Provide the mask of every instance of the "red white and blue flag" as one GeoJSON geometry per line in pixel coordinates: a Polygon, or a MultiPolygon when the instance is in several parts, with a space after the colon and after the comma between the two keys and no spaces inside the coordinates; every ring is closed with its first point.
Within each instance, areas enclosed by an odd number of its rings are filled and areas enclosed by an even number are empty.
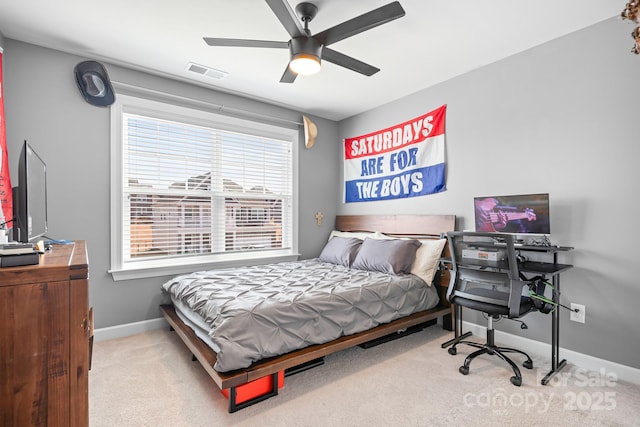
{"type": "Polygon", "coordinates": [[[0,204],[1,208],[0,213],[0,224],[4,224],[0,228],[4,228],[5,223],[13,220],[13,206],[11,181],[7,151],[5,117],[3,90],[2,56],[3,54],[2,48],[0,48],[0,204]]]}
{"type": "Polygon", "coordinates": [[[346,203],[354,202],[375,201],[414,197],[445,191],[445,126],[446,104],[435,110],[413,119],[382,130],[344,140],[344,199],[346,203]]]}

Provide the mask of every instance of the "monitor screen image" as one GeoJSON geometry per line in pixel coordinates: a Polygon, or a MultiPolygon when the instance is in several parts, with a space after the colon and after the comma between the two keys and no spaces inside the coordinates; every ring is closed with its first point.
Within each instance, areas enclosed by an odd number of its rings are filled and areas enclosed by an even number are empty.
{"type": "Polygon", "coordinates": [[[495,196],[474,197],[475,219],[475,231],[480,232],[499,232],[515,234],[529,234],[546,235],[550,234],[549,201],[549,196],[546,192],[539,194],[495,196]]]}

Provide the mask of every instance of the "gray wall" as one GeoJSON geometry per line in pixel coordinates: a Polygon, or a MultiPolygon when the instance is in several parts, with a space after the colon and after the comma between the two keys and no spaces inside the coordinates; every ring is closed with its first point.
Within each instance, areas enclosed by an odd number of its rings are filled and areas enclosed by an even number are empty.
{"type": "MultiPolygon", "coordinates": [[[[49,238],[87,240],[90,263],[90,301],[94,308],[96,329],[159,317],[160,286],[167,277],[114,282],[108,272],[110,249],[109,235],[110,183],[110,109],[90,106],[82,98],[74,82],[73,69],[78,62],[87,59],[5,38],[4,51],[4,82],[8,145],[13,185],[17,184],[17,159],[23,140],[27,139],[48,164],[49,238]]],[[[327,174],[324,167],[337,161],[337,124],[333,122],[311,116],[320,129],[316,144],[308,151],[302,142],[299,152],[300,223],[299,250],[303,258],[317,256],[332,227],[337,207],[334,193],[339,184],[336,173],[327,174]],[[324,213],[325,221],[322,227],[316,226],[315,215],[318,210],[324,213]]],[[[111,80],[211,102],[283,119],[301,121],[301,112],[294,111],[111,65],[105,64],[111,80]]]]}
{"type": "MultiPolygon", "coordinates": [[[[638,157],[637,117],[639,58],[629,52],[631,27],[618,19],[612,19],[338,123],[316,118],[320,134],[313,150],[300,149],[300,251],[303,258],[318,255],[337,214],[384,213],[432,213],[457,215],[459,229],[472,227],[472,199],[475,195],[550,192],[553,241],[577,248],[561,260],[576,266],[562,277],[562,301],[586,304],[586,325],[569,322],[567,311],[561,311],[562,347],[640,369],[636,308],[640,300],[640,285],[636,281],[634,247],[637,234],[633,213],[640,211],[636,188],[639,173],[633,168],[638,157]],[[408,200],[343,205],[341,201],[342,139],[387,127],[433,109],[447,103],[447,192],[408,200]],[[323,211],[326,220],[321,227],[315,226],[315,212],[323,211]]],[[[90,256],[90,291],[98,328],[158,317],[159,287],[164,278],[115,282],[107,272],[109,265],[109,111],[85,104],[74,85],[72,70],[77,62],[87,59],[7,39],[3,40],[7,134],[11,164],[15,164],[20,144],[27,138],[47,161],[49,172],[51,238],[88,240],[90,256]]],[[[301,113],[106,64],[112,80],[193,97],[297,121],[301,113]]],[[[524,332],[513,322],[501,321],[496,328],[549,343],[550,316],[531,315],[526,319],[530,329],[524,332]]],[[[485,324],[481,318],[466,312],[465,319],[485,324]]]]}
{"type": "MultiPolygon", "coordinates": [[[[458,216],[458,229],[473,228],[473,196],[550,192],[552,241],[576,248],[573,252],[561,257],[561,262],[574,264],[575,268],[562,275],[562,303],[574,302],[586,305],[586,324],[570,322],[568,310],[561,310],[561,347],[640,369],[640,334],[638,330],[640,294],[637,265],[638,226],[636,213],[640,211],[637,162],[639,157],[638,106],[640,99],[640,57],[629,53],[633,41],[629,35],[633,27],[618,19],[611,19],[581,31],[471,72],[381,107],[341,122],[339,128],[339,139],[368,133],[410,119],[444,104],[448,105],[446,131],[447,192],[407,200],[341,205],[340,214],[378,213],[449,213],[458,216]]],[[[535,314],[526,317],[529,329],[523,332],[516,322],[502,321],[496,328],[544,342],[550,342],[550,317],[535,314]]],[[[473,313],[466,312],[464,318],[486,326],[486,321],[473,313]]]]}

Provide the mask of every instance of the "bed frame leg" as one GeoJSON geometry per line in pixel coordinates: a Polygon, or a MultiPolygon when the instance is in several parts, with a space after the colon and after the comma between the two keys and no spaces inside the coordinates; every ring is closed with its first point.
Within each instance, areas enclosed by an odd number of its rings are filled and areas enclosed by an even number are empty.
{"type": "Polygon", "coordinates": [[[274,396],[278,395],[278,372],[271,374],[272,380],[272,389],[268,393],[240,403],[236,403],[236,387],[234,386],[229,388],[229,408],[228,412],[232,413],[249,406],[267,399],[274,396]]]}
{"type": "Polygon", "coordinates": [[[453,331],[453,319],[451,314],[447,314],[447,315],[442,316],[442,325],[443,329],[449,331],[453,331]]]}

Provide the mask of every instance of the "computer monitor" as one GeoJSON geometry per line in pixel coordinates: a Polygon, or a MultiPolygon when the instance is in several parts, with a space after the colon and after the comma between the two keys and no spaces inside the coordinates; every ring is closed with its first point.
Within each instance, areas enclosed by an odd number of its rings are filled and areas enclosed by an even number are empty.
{"type": "Polygon", "coordinates": [[[19,181],[18,186],[13,188],[14,206],[13,240],[26,243],[35,241],[39,238],[44,236],[48,229],[47,214],[47,205],[46,164],[25,140],[19,159],[18,172],[19,181]]]}
{"type": "Polygon", "coordinates": [[[475,217],[475,230],[479,232],[500,232],[521,235],[550,235],[549,196],[548,192],[538,194],[512,195],[474,197],[475,217]]]}

